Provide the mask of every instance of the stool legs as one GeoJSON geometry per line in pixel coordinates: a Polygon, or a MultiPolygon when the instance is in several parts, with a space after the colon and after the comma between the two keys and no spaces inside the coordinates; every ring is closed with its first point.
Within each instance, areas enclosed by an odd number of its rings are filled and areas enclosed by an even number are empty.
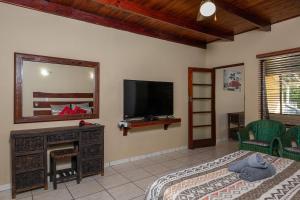
{"type": "Polygon", "coordinates": [[[50,182],[54,181],[53,180],[53,159],[50,155],[50,176],[49,174],[50,178],[50,182]]]}
{"type": "MultiPolygon", "coordinates": [[[[50,181],[53,181],[53,187],[56,191],[57,187],[57,165],[56,167],[57,163],[55,157],[50,157],[50,181]]],[[[74,156],[72,157],[71,158],[71,169],[76,172],[76,179],[78,185],[81,181],[81,175],[80,160],[80,156],[74,156]]],[[[63,179],[62,181],[64,181],[63,179]]]]}
{"type": "Polygon", "coordinates": [[[79,156],[75,156],[77,157],[72,157],[71,161],[72,165],[72,171],[73,169],[76,173],[76,177],[77,175],[76,179],[78,185],[79,184],[81,180],[80,169],[80,163],[79,156]]]}
{"type": "Polygon", "coordinates": [[[52,168],[53,172],[53,187],[56,191],[57,187],[57,181],[56,166],[56,159],[53,159],[53,170],[52,168]]]}
{"type": "Polygon", "coordinates": [[[80,156],[77,156],[76,161],[76,166],[77,180],[77,184],[79,184],[81,180],[81,176],[80,161],[80,156]]]}

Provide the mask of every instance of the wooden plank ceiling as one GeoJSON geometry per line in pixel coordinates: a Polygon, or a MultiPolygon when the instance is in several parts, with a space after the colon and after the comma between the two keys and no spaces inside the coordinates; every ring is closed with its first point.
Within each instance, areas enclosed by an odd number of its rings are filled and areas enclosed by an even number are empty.
{"type": "Polygon", "coordinates": [[[217,7],[217,20],[211,17],[197,22],[197,17],[200,5],[202,0],[0,0],[0,2],[8,3],[28,8],[71,18],[135,33],[152,37],[202,48],[206,48],[207,43],[219,40],[226,41],[234,41],[234,35],[256,29],[259,31],[271,31],[272,24],[292,18],[300,16],[300,0],[213,0],[217,7]]]}

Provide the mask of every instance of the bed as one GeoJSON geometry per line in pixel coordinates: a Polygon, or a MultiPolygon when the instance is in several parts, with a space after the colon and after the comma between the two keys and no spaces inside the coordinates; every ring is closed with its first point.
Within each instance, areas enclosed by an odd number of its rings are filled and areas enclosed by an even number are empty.
{"type": "Polygon", "coordinates": [[[33,92],[33,115],[35,116],[52,115],[51,109],[51,105],[59,106],[60,105],[69,105],[71,108],[71,104],[87,104],[90,106],[88,107],[93,107],[93,100],[94,94],[92,93],[58,93],[38,92],[33,92]]]}
{"type": "Polygon", "coordinates": [[[248,182],[240,179],[238,174],[227,171],[228,164],[246,157],[254,153],[249,151],[242,151],[242,150],[227,155],[212,161],[193,167],[166,175],[156,180],[148,189],[145,199],[148,200],[194,200],[198,199],[209,200],[224,200],[235,199],[246,200],[263,199],[267,200],[276,199],[294,199],[300,200],[300,163],[289,159],[274,157],[266,154],[262,154],[263,157],[275,166],[277,172],[275,176],[262,180],[254,182],[248,182]]]}

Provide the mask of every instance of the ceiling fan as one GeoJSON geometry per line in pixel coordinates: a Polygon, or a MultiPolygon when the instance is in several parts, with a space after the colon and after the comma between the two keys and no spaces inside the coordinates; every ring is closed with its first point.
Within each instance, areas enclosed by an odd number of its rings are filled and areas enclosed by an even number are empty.
{"type": "Polygon", "coordinates": [[[200,6],[197,18],[197,21],[201,21],[205,19],[214,15],[214,20],[217,21],[216,12],[216,6],[214,2],[212,1],[214,0],[202,0],[200,6]]]}

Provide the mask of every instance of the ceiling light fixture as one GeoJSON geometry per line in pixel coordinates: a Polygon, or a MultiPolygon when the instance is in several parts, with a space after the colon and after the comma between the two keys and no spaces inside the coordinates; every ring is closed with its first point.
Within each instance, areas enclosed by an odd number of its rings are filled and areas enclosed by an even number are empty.
{"type": "Polygon", "coordinates": [[[213,2],[212,0],[203,0],[201,3],[200,7],[200,11],[201,15],[205,16],[206,17],[212,16],[216,11],[216,6],[213,2]]]}

